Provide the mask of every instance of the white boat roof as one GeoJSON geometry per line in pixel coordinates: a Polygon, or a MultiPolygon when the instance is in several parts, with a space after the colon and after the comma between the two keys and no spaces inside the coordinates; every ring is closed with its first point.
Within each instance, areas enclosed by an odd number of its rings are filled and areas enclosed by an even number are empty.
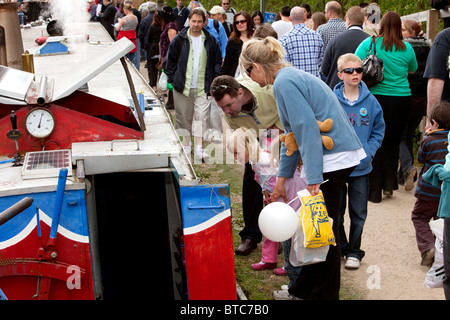
{"type": "MultiPolygon", "coordinates": [[[[34,41],[40,37],[47,36],[46,26],[38,26],[22,29],[22,38],[25,50],[34,55],[35,82],[40,81],[41,77],[45,76],[54,84],[52,101],[57,104],[59,99],[69,95],[87,82],[88,93],[126,106],[130,106],[131,93],[124,69],[119,59],[129,48],[130,41],[118,42],[113,41],[99,22],[77,24],[79,34],[67,35],[65,39],[60,39],[69,49],[69,54],[39,55],[40,46],[34,41]],[[82,36],[80,34],[89,36],[89,40],[82,36]]],[[[197,185],[198,181],[189,159],[184,150],[173,125],[169,114],[157,98],[156,94],[136,68],[127,60],[128,69],[131,75],[136,92],[143,92],[145,97],[156,98],[156,103],[161,107],[155,107],[151,110],[145,110],[144,120],[146,129],[143,140],[114,142],[110,141],[72,143],[72,161],[74,165],[78,160],[83,160],[86,174],[142,170],[159,171],[171,170],[175,172],[180,185],[197,185]]],[[[0,195],[3,188],[0,184],[0,195]]]]}

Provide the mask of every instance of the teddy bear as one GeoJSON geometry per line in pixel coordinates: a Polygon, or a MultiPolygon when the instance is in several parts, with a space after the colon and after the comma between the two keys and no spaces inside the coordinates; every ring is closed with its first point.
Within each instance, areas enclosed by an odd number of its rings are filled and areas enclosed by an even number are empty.
{"type": "MultiPolygon", "coordinates": [[[[286,155],[291,156],[294,151],[298,150],[298,146],[294,136],[293,132],[288,133],[290,134],[280,136],[280,140],[285,143],[285,146],[287,150],[286,155]]],[[[333,119],[327,119],[324,122],[318,121],[317,122],[321,133],[327,133],[332,129],[333,125],[333,119]]],[[[331,137],[322,134],[322,142],[324,146],[327,150],[332,150],[334,143],[331,137]]]]}

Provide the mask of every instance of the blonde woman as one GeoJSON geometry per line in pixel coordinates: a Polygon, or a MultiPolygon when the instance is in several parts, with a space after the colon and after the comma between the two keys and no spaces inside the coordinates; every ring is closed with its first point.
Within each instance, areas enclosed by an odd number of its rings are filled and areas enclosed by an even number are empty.
{"type": "MultiPolygon", "coordinates": [[[[306,178],[308,191],[313,195],[317,195],[322,190],[329,215],[334,221],[338,221],[341,190],[354,168],[366,155],[358,138],[337,98],[324,82],[312,75],[289,65],[284,61],[285,52],[279,41],[271,37],[264,39],[252,39],[245,43],[240,58],[240,66],[250,78],[261,86],[273,85],[280,119],[285,129],[285,134],[292,132],[300,149],[288,157],[283,143],[281,147],[277,182],[271,197],[275,202],[281,197],[287,201],[284,185],[285,179],[293,177],[301,153],[303,171],[306,178]],[[333,129],[327,133],[334,141],[334,146],[330,151],[323,147],[317,120],[321,121],[333,119],[333,129]],[[329,181],[321,184],[325,180],[329,181]]],[[[337,245],[330,247],[326,262],[304,266],[294,285],[287,291],[273,291],[274,299],[339,299],[340,279],[340,253],[338,223],[332,225],[337,245]]]]}

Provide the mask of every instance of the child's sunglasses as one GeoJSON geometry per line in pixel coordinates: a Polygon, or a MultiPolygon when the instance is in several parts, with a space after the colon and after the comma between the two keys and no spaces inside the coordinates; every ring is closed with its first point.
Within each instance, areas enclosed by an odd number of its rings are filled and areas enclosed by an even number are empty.
{"type": "Polygon", "coordinates": [[[353,74],[354,70],[355,71],[359,74],[363,72],[364,71],[363,67],[358,67],[356,68],[344,68],[341,72],[341,73],[343,72],[349,74],[353,74]]]}

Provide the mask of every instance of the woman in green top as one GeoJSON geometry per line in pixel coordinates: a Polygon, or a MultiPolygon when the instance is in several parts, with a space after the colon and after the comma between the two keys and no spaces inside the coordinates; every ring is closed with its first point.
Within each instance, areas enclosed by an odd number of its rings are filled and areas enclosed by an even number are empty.
{"type": "MultiPolygon", "coordinates": [[[[373,169],[369,177],[370,184],[369,189],[369,201],[374,202],[381,202],[382,193],[388,197],[392,196],[394,190],[398,189],[397,175],[399,152],[399,144],[401,140],[401,135],[406,125],[411,105],[411,92],[408,80],[408,74],[416,71],[418,65],[414,51],[411,44],[403,42],[401,17],[395,12],[387,12],[381,20],[379,36],[375,37],[376,56],[384,61],[384,81],[370,88],[370,92],[376,97],[382,107],[386,127],[385,136],[382,145],[373,159],[373,169]]],[[[360,44],[354,53],[362,59],[367,56],[372,38],[370,36],[360,44]]]]}

